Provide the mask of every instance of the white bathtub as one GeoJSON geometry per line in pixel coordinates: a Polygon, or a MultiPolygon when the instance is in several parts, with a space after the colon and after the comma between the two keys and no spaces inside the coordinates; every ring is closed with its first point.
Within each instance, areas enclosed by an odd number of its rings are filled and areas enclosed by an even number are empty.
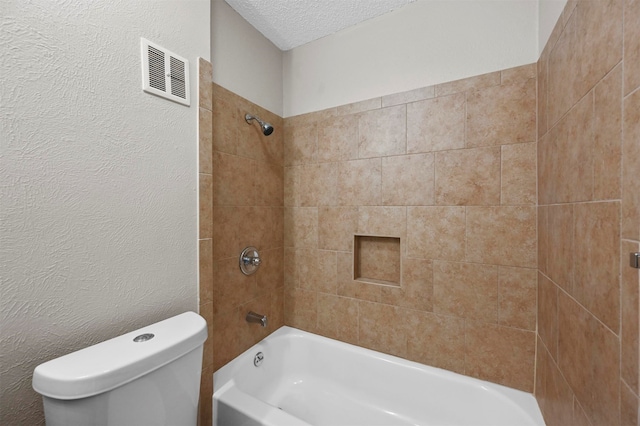
{"type": "Polygon", "coordinates": [[[537,404],[531,394],[347,344],[288,327],[282,327],[219,370],[214,375],[214,426],[270,426],[307,425],[324,426],[453,425],[475,425],[510,426],[545,425],[537,404]],[[254,356],[260,351],[265,358],[258,367],[254,366],[254,356]]]}

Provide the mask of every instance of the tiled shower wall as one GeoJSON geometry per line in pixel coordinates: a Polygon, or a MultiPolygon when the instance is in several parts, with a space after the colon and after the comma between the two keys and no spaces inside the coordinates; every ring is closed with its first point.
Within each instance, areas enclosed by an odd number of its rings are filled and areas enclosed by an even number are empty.
{"type": "Polygon", "coordinates": [[[199,425],[203,426],[211,424],[211,405],[213,365],[212,352],[213,346],[212,331],[212,304],[211,291],[212,281],[211,256],[212,252],[211,199],[208,195],[211,191],[212,169],[211,155],[212,143],[212,63],[198,57],[198,106],[199,110],[198,119],[199,159],[198,169],[199,177],[199,306],[199,314],[204,317],[208,326],[208,338],[204,345],[198,417],[199,425]]]}
{"type": "MultiPolygon", "coordinates": [[[[537,240],[536,201],[536,68],[534,64],[285,119],[284,166],[285,324],[415,361],[533,392],[535,355],[537,240]],[[400,286],[375,284],[353,280],[354,234],[400,238],[401,276],[400,286]]],[[[391,268],[381,256],[378,267],[391,268]]]]}
{"type": "Polygon", "coordinates": [[[200,132],[200,312],[209,324],[209,336],[205,348],[201,391],[199,425],[210,425],[212,419],[211,402],[213,372],[284,324],[283,305],[283,119],[211,82],[211,65],[208,63],[208,75],[202,76],[200,94],[206,101],[204,107],[201,100],[200,132]],[[253,246],[259,249],[263,263],[255,274],[248,276],[242,274],[239,267],[239,255],[244,247],[253,246]],[[255,122],[248,124],[243,120],[246,113],[256,115],[272,124],[275,129],[272,135],[265,137],[255,122]],[[252,310],[268,317],[268,328],[245,322],[246,313],[252,310]]]}
{"type": "Polygon", "coordinates": [[[640,16],[640,0],[570,1],[567,5],[538,63],[538,117],[539,237],[538,334],[536,396],[548,425],[638,425],[639,386],[638,373],[638,305],[639,271],[629,266],[629,253],[640,251],[640,16]]]}
{"type": "Polygon", "coordinates": [[[212,282],[211,291],[213,318],[213,366],[216,370],[284,324],[283,303],[283,124],[282,118],[215,84],[213,88],[213,138],[211,195],[212,199],[212,282]],[[253,245],[259,249],[262,263],[257,272],[249,276],[243,275],[239,268],[239,256],[243,248],[253,245]],[[256,122],[246,123],[244,118],[247,113],[258,116],[273,125],[275,130],[269,137],[264,136],[256,122]],[[246,313],[252,310],[268,316],[268,327],[263,328],[256,324],[248,324],[245,320],[246,313]]]}

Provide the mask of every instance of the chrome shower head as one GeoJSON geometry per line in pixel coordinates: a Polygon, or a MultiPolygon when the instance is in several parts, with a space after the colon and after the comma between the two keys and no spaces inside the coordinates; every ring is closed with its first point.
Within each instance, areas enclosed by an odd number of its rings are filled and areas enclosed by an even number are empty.
{"type": "Polygon", "coordinates": [[[268,136],[272,134],[274,130],[273,126],[269,123],[263,121],[259,118],[256,116],[251,115],[246,113],[245,117],[245,121],[249,124],[251,124],[251,120],[256,120],[260,125],[262,132],[265,136],[268,136]]]}

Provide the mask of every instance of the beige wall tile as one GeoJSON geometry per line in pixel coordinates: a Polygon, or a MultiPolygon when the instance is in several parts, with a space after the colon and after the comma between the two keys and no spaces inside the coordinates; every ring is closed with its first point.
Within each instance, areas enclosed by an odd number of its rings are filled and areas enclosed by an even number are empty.
{"type": "Polygon", "coordinates": [[[435,197],[437,205],[500,205],[500,147],[485,147],[487,148],[465,149],[435,153],[435,197]]]}
{"type": "MultiPolygon", "coordinates": [[[[258,293],[266,293],[270,294],[276,292],[277,289],[283,286],[284,280],[284,250],[281,246],[280,248],[261,250],[260,253],[260,257],[262,262],[258,271],[255,273],[256,277],[256,288],[258,293]]],[[[236,274],[239,272],[236,264],[236,274]]]]}
{"type": "Polygon", "coordinates": [[[535,204],[537,200],[537,182],[536,171],[537,147],[536,143],[526,143],[522,144],[505,145],[501,147],[501,205],[535,204]]]}
{"type": "Polygon", "coordinates": [[[547,277],[540,273],[538,274],[537,303],[538,335],[554,360],[558,360],[557,352],[558,346],[558,289],[554,283],[550,281],[547,277]]]}
{"type": "Polygon", "coordinates": [[[336,205],[337,201],[337,191],[338,163],[322,163],[320,164],[311,164],[302,166],[300,170],[299,179],[299,191],[297,197],[301,206],[308,207],[336,205]]]}
{"type": "Polygon", "coordinates": [[[271,293],[271,316],[269,319],[270,326],[273,326],[273,330],[276,330],[281,327],[285,325],[284,318],[284,287],[280,287],[271,293]]]}
{"type": "Polygon", "coordinates": [[[498,307],[498,270],[497,266],[464,263],[435,261],[433,267],[433,284],[434,312],[438,314],[450,315],[458,317],[479,319],[488,322],[496,323],[498,307]]]}
{"type": "Polygon", "coordinates": [[[298,247],[314,249],[318,247],[318,208],[309,207],[307,208],[286,208],[284,212],[284,242],[286,247],[298,247]]]}
{"type": "Polygon", "coordinates": [[[318,250],[310,249],[299,249],[296,256],[299,287],[303,289],[332,294],[337,294],[337,256],[335,251],[318,250]]]}
{"type": "Polygon", "coordinates": [[[465,96],[464,93],[407,104],[407,153],[414,153],[427,152],[463,148],[465,131],[465,96]]]}
{"type": "Polygon", "coordinates": [[[528,79],[523,83],[497,86],[473,91],[467,94],[466,147],[472,147],[529,142],[535,141],[536,135],[536,84],[535,79],[528,79]]]}
{"type": "Polygon", "coordinates": [[[263,339],[272,332],[275,331],[274,324],[268,322],[267,327],[262,327],[258,324],[246,322],[246,317],[247,313],[252,311],[264,315],[269,319],[271,316],[271,298],[269,293],[259,294],[256,298],[255,298],[241,306],[238,311],[238,322],[242,325],[239,327],[240,335],[240,350],[244,351],[263,339]]]}
{"type": "Polygon", "coordinates": [[[342,279],[338,281],[338,287],[337,291],[338,295],[345,297],[372,302],[381,302],[381,293],[383,286],[378,284],[374,284],[353,280],[353,274],[350,279],[342,279]]]}
{"type": "Polygon", "coordinates": [[[302,189],[302,176],[305,166],[290,166],[288,167],[284,167],[283,192],[283,196],[284,206],[289,207],[300,207],[301,203],[302,189]]]}
{"type": "Polygon", "coordinates": [[[359,333],[359,344],[364,347],[397,356],[406,357],[407,351],[407,338],[406,327],[402,313],[399,308],[393,306],[363,301],[359,301],[359,317],[358,321],[359,333]]]}
{"type": "Polygon", "coordinates": [[[240,354],[240,327],[239,314],[236,309],[235,311],[222,313],[213,317],[213,332],[211,336],[211,341],[214,348],[213,355],[213,364],[214,372],[240,354]]]}
{"type": "Polygon", "coordinates": [[[386,107],[409,103],[423,100],[433,98],[435,95],[435,86],[430,86],[403,92],[389,95],[382,97],[382,107],[386,107]]]}
{"type": "Polygon", "coordinates": [[[403,258],[402,263],[402,276],[401,287],[381,286],[381,302],[386,304],[423,311],[433,311],[433,270],[432,261],[421,259],[403,258]]]}
{"type": "Polygon", "coordinates": [[[214,151],[219,151],[231,154],[237,154],[238,126],[245,120],[240,117],[238,109],[233,101],[235,96],[218,85],[213,84],[213,125],[212,130],[213,138],[212,142],[214,151]]]}
{"type": "Polygon", "coordinates": [[[246,276],[239,270],[237,258],[226,258],[228,259],[219,260],[214,263],[213,290],[213,309],[214,315],[219,315],[232,312],[244,304],[254,299],[258,294],[256,283],[256,275],[246,276]]]}
{"type": "Polygon", "coordinates": [[[318,292],[293,288],[285,288],[285,301],[284,299],[285,324],[300,329],[311,332],[316,332],[317,326],[317,300],[318,292]]]}
{"type": "Polygon", "coordinates": [[[199,239],[210,239],[212,235],[213,216],[212,215],[212,175],[199,173],[199,239]]]}
{"type": "Polygon", "coordinates": [[[285,126],[284,131],[284,162],[285,166],[313,163],[317,160],[317,139],[318,135],[316,122],[305,126],[285,126]]]}
{"type": "Polygon", "coordinates": [[[199,107],[204,108],[210,111],[212,110],[212,64],[208,61],[199,57],[198,60],[198,93],[199,107]]]}
{"type": "Polygon", "coordinates": [[[199,299],[201,304],[212,301],[213,295],[213,244],[212,239],[201,239],[199,242],[199,299]]]}
{"type": "Polygon", "coordinates": [[[621,377],[635,393],[640,393],[640,387],[639,378],[640,360],[639,347],[638,342],[640,335],[639,327],[640,317],[639,309],[640,299],[639,293],[640,289],[640,270],[629,267],[629,253],[640,252],[640,244],[636,242],[626,241],[623,240],[621,254],[621,329],[621,377]]]}
{"type": "Polygon", "coordinates": [[[353,206],[366,205],[380,205],[381,193],[381,159],[377,158],[371,158],[373,159],[357,160],[338,163],[338,201],[339,205],[353,206]]]}
{"type": "Polygon", "coordinates": [[[391,238],[358,236],[355,240],[354,247],[354,278],[359,281],[367,281],[387,285],[400,286],[401,278],[401,263],[400,242],[399,238],[391,238]]]}
{"type": "Polygon", "coordinates": [[[322,121],[329,119],[329,118],[337,116],[337,108],[333,107],[327,109],[304,114],[299,115],[291,117],[287,117],[284,121],[285,121],[285,127],[303,126],[322,121]]]}
{"type": "Polygon", "coordinates": [[[566,291],[570,293],[572,292],[574,280],[574,257],[576,253],[573,234],[574,224],[574,205],[555,205],[547,207],[548,214],[547,221],[548,248],[547,269],[547,274],[552,280],[566,291]]]}
{"type": "Polygon", "coordinates": [[[340,161],[353,160],[358,158],[358,116],[354,115],[347,116],[335,117],[322,122],[318,126],[318,147],[317,158],[319,162],[340,161]]]}
{"type": "Polygon", "coordinates": [[[629,239],[640,240],[640,178],[640,144],[640,102],[640,91],[636,91],[625,99],[624,104],[624,128],[623,132],[624,136],[623,149],[623,173],[622,216],[622,236],[629,239]]]}
{"type": "Polygon", "coordinates": [[[407,224],[406,217],[406,207],[388,207],[366,206],[362,206],[358,208],[358,225],[357,232],[362,235],[400,237],[404,239],[406,234],[406,228],[407,224]]]}
{"type": "Polygon", "coordinates": [[[359,118],[359,158],[366,158],[405,154],[406,152],[406,108],[404,104],[403,105],[370,111],[362,114],[359,118]]]}
{"type": "Polygon", "coordinates": [[[536,331],[536,303],[537,271],[534,269],[530,269],[507,267],[498,267],[498,323],[505,326],[536,331]]]}
{"type": "Polygon", "coordinates": [[[531,79],[535,79],[537,74],[537,63],[529,64],[507,69],[501,71],[501,84],[504,85],[514,84],[518,84],[526,82],[531,79]]]}
{"type": "Polygon", "coordinates": [[[490,73],[449,82],[436,85],[435,90],[436,96],[439,97],[474,89],[479,89],[485,87],[489,87],[499,85],[501,81],[501,75],[500,71],[490,73]]]}
{"type": "Polygon", "coordinates": [[[549,241],[550,237],[548,229],[548,206],[538,206],[538,211],[537,215],[538,219],[538,270],[543,273],[548,275],[548,265],[549,241]]]}
{"type": "Polygon", "coordinates": [[[548,51],[546,47],[544,51],[541,55],[537,64],[537,115],[538,137],[543,136],[547,131],[547,118],[548,106],[547,102],[548,96],[548,51]]]}
{"type": "Polygon", "coordinates": [[[213,123],[213,118],[212,113],[210,110],[199,108],[198,127],[199,149],[199,173],[203,173],[212,174],[212,147],[213,131],[212,127],[213,123]]]}
{"type": "Polygon", "coordinates": [[[318,248],[328,250],[346,251],[353,252],[353,238],[357,228],[358,220],[358,207],[320,207],[318,210],[318,248]]]}
{"type": "Polygon", "coordinates": [[[263,206],[270,206],[279,207],[283,206],[284,200],[284,190],[283,186],[284,178],[284,170],[282,166],[276,163],[254,162],[255,168],[249,175],[238,177],[238,179],[250,179],[249,176],[253,176],[256,201],[256,205],[263,206]]]}
{"type": "Polygon", "coordinates": [[[407,355],[408,359],[428,365],[464,374],[465,370],[464,322],[461,318],[425,313],[410,312],[407,316],[409,331],[407,338],[407,355]]]}
{"type": "MultiPolygon", "coordinates": [[[[209,336],[212,331],[213,317],[212,306],[212,302],[207,302],[199,304],[199,314],[204,318],[207,323],[207,330],[209,336]]],[[[211,365],[213,362],[213,347],[211,339],[207,339],[204,344],[203,351],[203,365],[211,365]]]]}
{"type": "Polygon", "coordinates": [[[406,253],[408,257],[428,259],[459,260],[463,258],[465,253],[465,226],[466,216],[464,207],[449,207],[429,206],[427,207],[407,207],[407,249],[406,253]]]}
{"type": "Polygon", "coordinates": [[[537,381],[536,385],[535,394],[545,421],[547,425],[565,425],[584,424],[582,423],[573,423],[573,405],[574,395],[569,386],[566,382],[556,364],[547,351],[543,344],[538,339],[537,361],[536,366],[537,372],[537,378],[543,378],[542,382],[537,381]]]}
{"type": "Polygon", "coordinates": [[[624,0],[624,93],[628,94],[640,86],[640,4],[635,0],[624,0]]]}
{"type": "Polygon", "coordinates": [[[536,208],[532,206],[504,206],[500,207],[466,207],[467,221],[467,235],[466,260],[472,262],[486,263],[509,266],[532,267],[537,267],[536,230],[536,208]]]}
{"type": "Polygon", "coordinates": [[[638,408],[640,405],[640,400],[636,394],[634,394],[623,381],[621,384],[621,424],[627,426],[635,426],[640,424],[640,411],[638,408]]]}
{"type": "MultiPolygon", "coordinates": [[[[256,236],[256,227],[249,229],[245,224],[254,222],[257,212],[256,207],[240,206],[215,206],[213,215],[216,219],[213,223],[213,244],[214,260],[218,260],[238,256],[243,248],[247,246],[259,244],[260,236],[256,236]]],[[[262,228],[262,224],[255,224],[258,225],[262,228]]]]}
{"type": "Polygon", "coordinates": [[[322,293],[318,295],[318,327],[317,329],[319,333],[327,337],[358,345],[358,301],[353,299],[322,293]]]}
{"type": "Polygon", "coordinates": [[[381,98],[375,98],[348,104],[337,107],[337,116],[345,115],[349,115],[364,112],[381,108],[381,98]]]}
{"type": "Polygon", "coordinates": [[[554,123],[622,59],[622,14],[623,2],[619,0],[612,1],[586,1],[578,3],[555,47],[550,54],[549,69],[549,90],[550,124],[554,123]]]}
{"type": "Polygon", "coordinates": [[[622,139],[622,63],[615,68],[594,88],[594,109],[593,130],[594,134],[593,147],[593,200],[614,199],[619,199],[621,195],[621,161],[622,139]]]}
{"type": "Polygon", "coordinates": [[[533,391],[533,383],[534,379],[533,370],[535,359],[535,333],[533,332],[504,327],[494,324],[466,321],[465,326],[465,345],[466,349],[465,366],[465,371],[467,375],[501,384],[528,392],[533,391]]]}
{"type": "Polygon", "coordinates": [[[613,331],[618,334],[620,319],[620,268],[619,257],[620,243],[619,239],[620,231],[620,204],[616,202],[588,203],[575,205],[575,221],[574,234],[576,251],[573,256],[575,262],[574,271],[575,277],[572,295],[613,331]]]}
{"type": "Polygon", "coordinates": [[[382,158],[382,203],[386,205],[434,205],[434,157],[432,153],[422,154],[390,157],[382,158]]]}
{"type": "Polygon", "coordinates": [[[351,298],[376,302],[380,302],[382,285],[370,284],[354,280],[354,254],[347,252],[337,252],[337,263],[338,295],[351,298]]]}
{"type": "Polygon", "coordinates": [[[254,174],[257,168],[256,161],[250,159],[227,154],[215,151],[213,157],[213,166],[214,170],[213,179],[213,202],[215,206],[251,206],[256,205],[256,178],[254,174]]]}
{"type": "Polygon", "coordinates": [[[564,293],[559,292],[559,341],[558,352],[559,366],[564,376],[575,393],[580,404],[593,424],[619,424],[619,390],[620,376],[619,339],[586,310],[564,293]]]}
{"type": "Polygon", "coordinates": [[[202,373],[201,377],[198,412],[198,426],[211,426],[213,417],[212,410],[212,401],[211,396],[213,393],[213,364],[207,365],[203,363],[202,373]]]}

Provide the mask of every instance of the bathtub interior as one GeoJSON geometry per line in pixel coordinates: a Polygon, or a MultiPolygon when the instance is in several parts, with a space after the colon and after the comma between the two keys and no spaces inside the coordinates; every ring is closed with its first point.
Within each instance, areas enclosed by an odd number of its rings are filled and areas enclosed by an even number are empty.
{"type": "Polygon", "coordinates": [[[214,410],[216,414],[215,424],[255,424],[246,422],[255,421],[267,425],[271,417],[278,417],[278,422],[270,424],[329,425],[515,425],[544,425],[534,396],[523,392],[339,342],[288,327],[283,327],[253,347],[214,374],[214,410]],[[257,368],[252,364],[257,352],[262,352],[265,358],[257,368]],[[230,417],[239,415],[253,419],[230,421],[230,417]]]}

